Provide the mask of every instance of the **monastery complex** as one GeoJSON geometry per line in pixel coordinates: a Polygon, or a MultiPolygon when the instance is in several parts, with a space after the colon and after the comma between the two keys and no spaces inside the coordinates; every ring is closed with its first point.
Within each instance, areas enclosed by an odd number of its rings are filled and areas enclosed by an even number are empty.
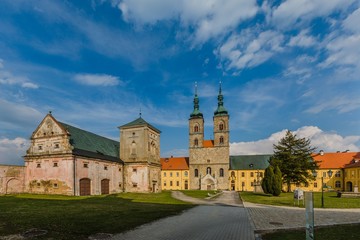
{"type": "MultiPolygon", "coordinates": [[[[218,97],[218,105],[213,115],[213,139],[204,139],[204,118],[199,106],[199,100],[196,90],[194,98],[194,108],[190,115],[189,122],[189,156],[160,158],[160,137],[161,131],[144,120],[141,116],[137,119],[119,127],[120,141],[115,141],[58,121],[51,113],[47,114],[31,136],[31,144],[24,157],[25,166],[18,166],[0,165],[0,194],[27,192],[36,193],[75,195],[95,195],[125,192],[158,192],[162,190],[185,190],[190,189],[213,190],[260,191],[260,184],[265,170],[268,166],[271,155],[249,155],[231,156],[229,149],[230,129],[229,114],[224,105],[224,100],[220,86],[218,97]]],[[[321,179],[328,190],[337,190],[350,192],[357,191],[360,184],[360,152],[346,152],[326,153],[322,151],[313,154],[313,159],[320,162],[316,180],[305,186],[294,185],[293,189],[300,187],[305,190],[314,191],[321,191],[321,179]]]]}

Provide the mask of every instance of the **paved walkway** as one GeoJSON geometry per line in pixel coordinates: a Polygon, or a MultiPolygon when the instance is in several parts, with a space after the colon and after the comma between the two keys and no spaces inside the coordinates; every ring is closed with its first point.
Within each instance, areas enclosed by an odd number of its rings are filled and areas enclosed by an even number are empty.
{"type": "Polygon", "coordinates": [[[254,230],[248,218],[247,213],[240,200],[237,192],[228,192],[226,191],[214,200],[207,200],[195,199],[184,195],[178,192],[174,192],[174,197],[201,205],[188,210],[179,215],[166,218],[147,224],[141,226],[131,231],[126,232],[122,234],[115,235],[112,239],[140,239],[152,239],[160,240],[165,239],[184,240],[200,240],[204,239],[209,240],[226,239],[230,240],[234,239],[249,240],[254,240],[254,230]]]}
{"type": "MultiPolygon", "coordinates": [[[[244,206],[254,224],[255,232],[262,232],[271,230],[282,229],[300,228],[304,228],[306,223],[305,220],[305,208],[272,206],[268,205],[256,204],[244,202],[244,206]]],[[[321,226],[341,224],[360,223],[360,209],[324,209],[314,208],[314,218],[315,226],[321,226]]]]}
{"type": "MultiPolygon", "coordinates": [[[[210,240],[223,239],[229,239],[254,240],[260,233],[280,229],[305,228],[305,209],[303,208],[274,206],[250,203],[246,202],[242,203],[237,192],[224,191],[221,195],[211,200],[206,200],[189,197],[180,192],[174,191],[172,197],[188,202],[201,205],[186,211],[179,215],[166,218],[141,226],[131,231],[126,232],[122,234],[115,235],[113,239],[140,239],[160,240],[165,239],[183,240],[202,239],[210,240]]],[[[318,209],[314,209],[315,225],[319,226],[354,223],[360,223],[360,209],[318,209]]]]}

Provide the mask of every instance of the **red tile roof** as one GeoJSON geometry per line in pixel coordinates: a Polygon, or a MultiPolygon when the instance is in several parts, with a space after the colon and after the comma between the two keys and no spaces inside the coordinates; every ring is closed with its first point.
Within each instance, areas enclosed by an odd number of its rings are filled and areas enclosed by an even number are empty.
{"type": "Polygon", "coordinates": [[[212,140],[204,140],[203,143],[203,147],[205,148],[209,148],[214,147],[214,141],[212,140]]]}
{"type": "Polygon", "coordinates": [[[320,170],[321,169],[325,169],[344,168],[346,164],[348,164],[355,158],[359,157],[360,153],[356,152],[341,152],[337,153],[323,153],[323,156],[319,153],[313,154],[312,156],[314,160],[318,162],[320,170]]]}
{"type": "Polygon", "coordinates": [[[164,170],[189,170],[189,158],[187,157],[172,157],[170,158],[162,158],[160,159],[161,163],[161,169],[164,170]]]}

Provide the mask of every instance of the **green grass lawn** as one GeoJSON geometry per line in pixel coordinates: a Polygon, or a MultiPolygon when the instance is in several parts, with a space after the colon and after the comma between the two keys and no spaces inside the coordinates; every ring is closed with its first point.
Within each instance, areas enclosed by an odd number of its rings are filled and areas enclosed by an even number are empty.
{"type": "MultiPolygon", "coordinates": [[[[276,197],[271,195],[249,192],[240,192],[240,195],[243,200],[248,202],[264,204],[272,205],[285,206],[294,206],[293,193],[281,193],[281,195],[276,197]]],[[[324,192],[324,208],[360,208],[360,198],[336,198],[336,192],[324,192]]],[[[314,192],[314,208],[321,208],[321,192],[314,192]]],[[[300,206],[303,207],[302,202],[300,200],[300,206]]],[[[297,205],[297,200],[296,203],[297,205]]]]}
{"type": "Polygon", "coordinates": [[[216,194],[215,193],[214,191],[196,190],[182,190],[181,192],[188,196],[196,198],[203,199],[207,197],[209,197],[208,194],[208,193],[212,195],[216,194]]]}
{"type": "MultiPolygon", "coordinates": [[[[315,240],[341,240],[360,239],[360,224],[355,224],[353,225],[337,225],[329,227],[315,228],[315,240]]],[[[305,230],[295,230],[297,231],[291,230],[293,231],[279,231],[262,235],[262,240],[302,240],[306,239],[306,235],[305,230]]]]}
{"type": "Polygon", "coordinates": [[[84,197],[78,197],[50,195],[32,195],[28,194],[0,196],[0,236],[21,233],[32,228],[48,230],[48,234],[41,238],[35,239],[87,239],[89,235],[97,233],[119,233],[133,228],[142,224],[150,222],[164,217],[177,214],[184,210],[192,207],[192,205],[171,198],[170,192],[165,192],[154,194],[144,194],[124,193],[115,195],[84,197]]]}

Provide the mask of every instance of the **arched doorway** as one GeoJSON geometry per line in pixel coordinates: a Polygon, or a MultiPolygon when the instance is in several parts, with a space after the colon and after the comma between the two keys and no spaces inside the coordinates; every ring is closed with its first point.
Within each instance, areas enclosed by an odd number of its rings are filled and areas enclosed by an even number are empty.
{"type": "Polygon", "coordinates": [[[210,179],[206,179],[204,182],[204,183],[206,186],[206,190],[214,190],[215,189],[215,185],[214,181],[213,181],[210,179]]]}
{"type": "Polygon", "coordinates": [[[101,194],[109,194],[109,179],[104,179],[102,180],[101,181],[101,194]]]}
{"type": "Polygon", "coordinates": [[[20,180],[16,178],[11,178],[11,179],[7,181],[6,188],[6,194],[15,193],[21,193],[23,189],[23,188],[22,184],[20,180]]]}
{"type": "Polygon", "coordinates": [[[352,192],[353,190],[352,182],[348,181],[346,184],[346,191],[348,192],[352,192]]]}
{"type": "Polygon", "coordinates": [[[80,196],[92,195],[91,194],[91,180],[87,178],[82,178],[84,179],[80,179],[80,196]]]}

